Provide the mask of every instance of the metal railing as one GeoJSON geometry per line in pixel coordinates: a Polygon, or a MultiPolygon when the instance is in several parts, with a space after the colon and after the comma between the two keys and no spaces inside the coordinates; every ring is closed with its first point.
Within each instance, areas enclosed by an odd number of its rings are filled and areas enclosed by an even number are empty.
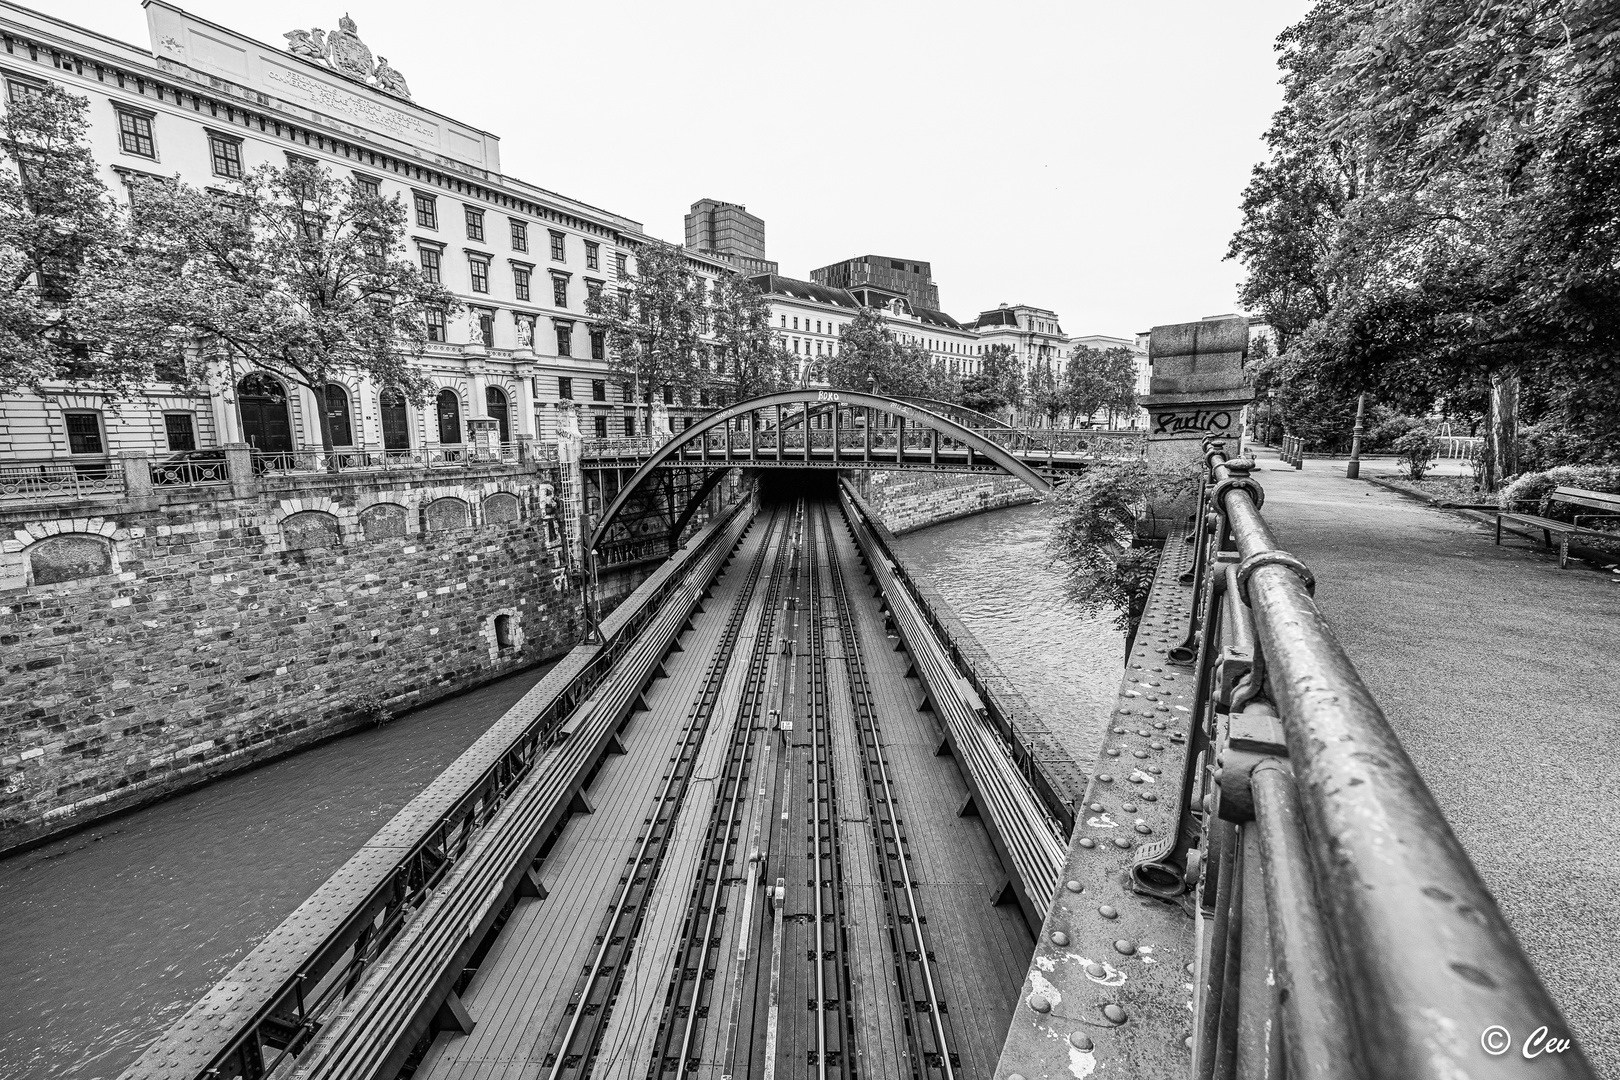
{"type": "Polygon", "coordinates": [[[1194,979],[1193,1076],[1198,1080],[1256,1076],[1421,1078],[1594,1075],[1555,1005],[1407,753],[1314,602],[1311,570],[1282,548],[1260,512],[1264,492],[1249,474],[1253,463],[1216,448],[1206,452],[1207,475],[1198,514],[1193,630],[1170,658],[1194,665],[1198,688],[1195,739],[1213,768],[1188,772],[1187,814],[1202,818],[1197,899],[1202,947],[1194,979]],[[1494,1024],[1526,1033],[1542,1025],[1551,1040],[1571,1040],[1562,1053],[1491,1056],[1494,1024]]]}
{"type": "Polygon", "coordinates": [[[171,462],[153,462],[148,466],[153,488],[218,484],[228,483],[231,478],[228,461],[222,456],[218,458],[192,458],[171,462]]]}
{"type": "Polygon", "coordinates": [[[121,462],[75,464],[56,462],[41,462],[36,464],[0,464],[0,499],[29,500],[75,498],[124,494],[125,480],[121,462]]]}
{"type": "MultiPolygon", "coordinates": [[[[524,458],[517,442],[503,442],[488,450],[481,450],[472,444],[446,445],[398,450],[338,449],[329,453],[316,449],[288,451],[253,451],[255,475],[298,473],[410,470],[428,468],[451,468],[485,464],[515,464],[524,458]]],[[[541,465],[556,464],[555,445],[531,445],[526,459],[541,465]]]]}

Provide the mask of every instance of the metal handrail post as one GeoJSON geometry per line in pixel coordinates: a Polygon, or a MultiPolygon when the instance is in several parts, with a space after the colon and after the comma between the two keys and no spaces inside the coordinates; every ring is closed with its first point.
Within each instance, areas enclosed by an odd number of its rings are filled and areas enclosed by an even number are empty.
{"type": "MultiPolygon", "coordinates": [[[[1364,1062],[1372,1075],[1426,1080],[1522,1076],[1526,1066],[1513,1055],[1492,1058],[1481,1051],[1479,1031],[1509,1019],[1554,1027],[1553,1036],[1571,1040],[1567,1051],[1534,1059],[1537,1077],[1596,1078],[1590,1064],[1400,741],[1314,603],[1301,563],[1283,551],[1244,486],[1228,486],[1221,497],[1240,556],[1239,582],[1244,582],[1267,666],[1267,680],[1284,724],[1322,905],[1341,962],[1344,988],[1354,1007],[1364,1062]]],[[[1211,457],[1216,481],[1232,477],[1222,454],[1211,457]]]]}

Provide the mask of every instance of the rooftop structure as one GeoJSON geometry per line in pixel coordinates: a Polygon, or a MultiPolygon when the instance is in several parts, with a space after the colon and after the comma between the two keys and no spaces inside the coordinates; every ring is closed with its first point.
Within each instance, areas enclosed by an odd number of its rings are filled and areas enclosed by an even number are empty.
{"type": "Polygon", "coordinates": [[[937,287],[932,280],[931,264],[923,261],[876,255],[864,255],[814,269],[810,273],[811,282],[849,290],[867,307],[887,307],[888,301],[897,297],[904,297],[913,309],[939,310],[941,306],[937,287]]]}

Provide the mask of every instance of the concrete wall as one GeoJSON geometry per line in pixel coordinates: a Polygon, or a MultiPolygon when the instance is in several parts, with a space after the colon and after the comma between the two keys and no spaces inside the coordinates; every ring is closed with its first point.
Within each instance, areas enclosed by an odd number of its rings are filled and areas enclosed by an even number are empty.
{"type": "MultiPolygon", "coordinates": [[[[0,851],[345,731],[536,663],[570,648],[581,631],[579,599],[564,573],[551,474],[527,467],[494,465],[437,472],[323,475],[260,481],[254,494],[236,497],[228,488],[178,490],[152,498],[34,508],[0,507],[0,851]]],[[[652,568],[647,565],[600,582],[604,611],[629,592],[652,568]]]]}
{"type": "Polygon", "coordinates": [[[892,534],[899,534],[988,510],[1035,501],[1038,495],[1019,480],[1002,474],[978,473],[935,473],[916,470],[851,470],[849,474],[872,513],[892,534]]]}

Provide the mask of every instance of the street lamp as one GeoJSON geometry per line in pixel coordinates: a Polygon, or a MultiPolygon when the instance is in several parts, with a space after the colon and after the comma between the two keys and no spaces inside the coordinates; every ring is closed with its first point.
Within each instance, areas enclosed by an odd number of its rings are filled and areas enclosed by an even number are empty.
{"type": "Polygon", "coordinates": [[[1346,477],[1352,479],[1359,478],[1361,448],[1364,431],[1364,417],[1366,401],[1366,395],[1363,391],[1358,397],[1357,411],[1352,436],[1352,445],[1350,458],[1347,464],[1346,477]]]}

